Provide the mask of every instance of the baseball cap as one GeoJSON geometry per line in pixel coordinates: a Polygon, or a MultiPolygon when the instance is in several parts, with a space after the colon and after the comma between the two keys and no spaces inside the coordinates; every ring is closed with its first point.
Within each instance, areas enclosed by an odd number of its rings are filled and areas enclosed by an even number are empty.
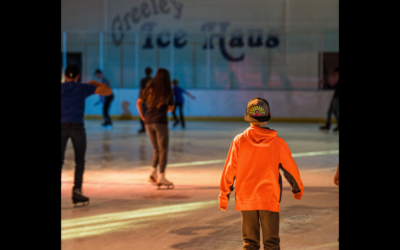
{"type": "Polygon", "coordinates": [[[66,68],[64,73],[65,73],[66,76],[70,78],[75,78],[79,73],[79,71],[78,67],[74,64],[69,64],[66,68]]]}
{"type": "Polygon", "coordinates": [[[270,110],[268,102],[264,99],[259,97],[258,97],[251,99],[248,103],[246,109],[246,113],[244,116],[244,120],[248,122],[264,122],[270,120],[271,117],[270,110]]]}

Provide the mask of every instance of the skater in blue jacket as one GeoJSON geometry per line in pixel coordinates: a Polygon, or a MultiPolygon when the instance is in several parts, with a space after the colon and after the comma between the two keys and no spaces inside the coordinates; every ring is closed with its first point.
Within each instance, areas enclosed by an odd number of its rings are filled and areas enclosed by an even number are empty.
{"type": "Polygon", "coordinates": [[[61,170],[63,165],[66,146],[69,138],[71,138],[75,156],[75,169],[74,186],[72,192],[72,199],[74,204],[81,202],[88,203],[90,199],[82,194],[82,181],[84,168],[86,145],[86,134],[83,119],[84,115],[85,99],[92,94],[96,94],[106,96],[111,94],[111,89],[106,85],[94,80],[87,83],[83,83],[77,82],[80,75],[78,67],[73,64],[71,64],[66,67],[64,76],[65,78],[65,82],[61,84],[61,170]]]}

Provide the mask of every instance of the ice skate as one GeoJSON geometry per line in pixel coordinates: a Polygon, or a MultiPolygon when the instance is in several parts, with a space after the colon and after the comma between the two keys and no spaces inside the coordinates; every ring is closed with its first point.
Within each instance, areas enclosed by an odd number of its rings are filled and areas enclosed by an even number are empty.
{"type": "Polygon", "coordinates": [[[149,182],[155,185],[157,185],[157,173],[156,168],[152,168],[151,173],[149,177],[149,182]]]}
{"type": "Polygon", "coordinates": [[[165,177],[165,173],[161,173],[159,177],[157,183],[158,189],[164,189],[161,187],[166,186],[167,188],[165,189],[172,189],[174,188],[174,184],[166,179],[165,177]]]}
{"type": "Polygon", "coordinates": [[[81,191],[81,190],[76,189],[78,190],[74,190],[72,194],[72,200],[75,206],[76,207],[78,203],[82,203],[81,207],[82,206],[90,204],[89,203],[89,198],[83,195],[81,191]]]}
{"type": "Polygon", "coordinates": [[[101,127],[105,130],[111,130],[112,129],[112,125],[110,124],[102,124],[101,127]]]}
{"type": "Polygon", "coordinates": [[[324,125],[326,126],[320,126],[320,129],[323,130],[329,130],[330,128],[330,126],[328,125],[324,125]]]}

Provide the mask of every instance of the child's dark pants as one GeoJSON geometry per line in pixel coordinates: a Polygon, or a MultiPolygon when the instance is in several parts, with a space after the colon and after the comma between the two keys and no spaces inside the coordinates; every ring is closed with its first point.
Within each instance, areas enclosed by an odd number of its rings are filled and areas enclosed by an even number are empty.
{"type": "Polygon", "coordinates": [[[105,102],[103,108],[103,112],[104,122],[105,120],[104,125],[112,125],[112,121],[109,115],[109,110],[111,101],[114,99],[114,95],[113,93],[110,95],[105,97],[105,102]]]}
{"type": "MultiPolygon", "coordinates": [[[[142,103],[142,108],[143,116],[145,115],[147,108],[146,104],[144,103],[142,103]]],[[[139,118],[141,125],[141,130],[145,131],[143,130],[145,130],[145,126],[144,121],[140,118],[139,118]]]]}
{"type": "Polygon", "coordinates": [[[242,231],[243,239],[244,243],[243,250],[260,250],[260,221],[261,223],[263,238],[264,250],[280,250],[279,223],[279,212],[274,212],[266,210],[254,210],[250,211],[241,211],[242,225],[242,231]]]}
{"type": "Polygon", "coordinates": [[[77,189],[80,190],[82,186],[82,182],[84,170],[85,157],[86,147],[86,134],[85,129],[83,123],[71,122],[61,123],[61,169],[62,169],[68,138],[71,138],[72,143],[74,151],[75,159],[75,170],[74,185],[73,190],[77,189]]]}
{"type": "Polygon", "coordinates": [[[179,122],[178,118],[177,117],[175,112],[176,112],[178,106],[180,114],[180,120],[182,127],[185,127],[185,123],[183,113],[183,103],[175,103],[175,106],[173,112],[172,112],[175,123],[176,124],[180,123],[179,122]]]}

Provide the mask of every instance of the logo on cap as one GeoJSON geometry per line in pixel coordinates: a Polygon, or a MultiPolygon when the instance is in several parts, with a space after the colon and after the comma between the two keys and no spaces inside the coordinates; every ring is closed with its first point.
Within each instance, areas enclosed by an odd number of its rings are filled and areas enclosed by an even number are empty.
{"type": "Polygon", "coordinates": [[[73,74],[71,73],[69,75],[71,78],[73,74]]]}
{"type": "Polygon", "coordinates": [[[259,106],[253,106],[250,110],[250,112],[249,110],[250,115],[255,116],[265,115],[265,111],[264,108],[263,108],[259,106]]]}

